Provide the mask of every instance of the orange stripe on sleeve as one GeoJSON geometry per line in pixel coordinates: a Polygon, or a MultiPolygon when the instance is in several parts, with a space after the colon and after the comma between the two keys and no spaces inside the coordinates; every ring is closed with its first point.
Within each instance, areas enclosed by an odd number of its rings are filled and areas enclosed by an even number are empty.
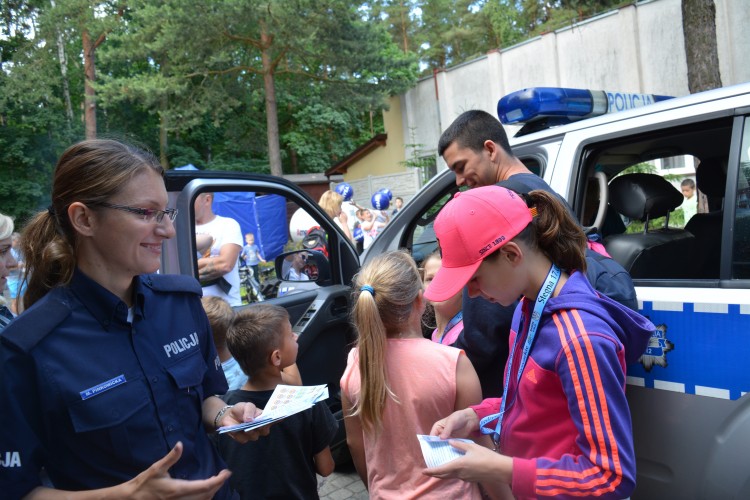
{"type": "MultiPolygon", "coordinates": [[[[593,463],[596,463],[597,453],[602,459],[607,456],[606,447],[600,420],[599,419],[599,408],[595,397],[593,384],[590,376],[589,369],[595,370],[590,364],[590,360],[585,356],[581,345],[581,341],[588,342],[588,333],[583,325],[577,324],[578,328],[577,335],[569,334],[569,341],[573,346],[573,350],[578,361],[586,389],[585,394],[591,414],[591,419],[594,423],[594,428],[596,433],[598,448],[592,448],[589,458],[593,463]]],[[[568,332],[575,332],[570,317],[570,312],[578,312],[577,311],[563,311],[562,315],[566,325],[568,332]]]]}
{"type": "Polygon", "coordinates": [[[579,410],[581,414],[585,436],[589,444],[591,451],[589,458],[595,464],[596,443],[590,431],[591,424],[586,406],[584,397],[578,372],[575,366],[574,357],[567,339],[565,328],[561,322],[560,314],[555,312],[552,317],[557,327],[561,343],[573,382],[576,394],[579,410]]]}
{"type": "MultiPolygon", "coordinates": [[[[584,340],[589,358],[592,366],[595,379],[595,383],[601,404],[601,410],[607,438],[611,446],[612,452],[612,459],[614,466],[614,472],[621,477],[622,471],[619,455],[619,450],[617,442],[611,423],[605,391],[602,383],[597,359],[588,334],[586,333],[584,340]]],[[[582,319],[577,309],[572,311],[573,317],[581,331],[585,331],[582,319]]],[[[603,462],[604,467],[608,467],[608,463],[603,462]]]]}
{"type": "MultiPolygon", "coordinates": [[[[558,312],[552,315],[568,365],[575,390],[585,435],[590,447],[589,458],[593,464],[597,464],[597,458],[601,457],[602,467],[597,466],[581,471],[575,471],[555,469],[539,469],[537,486],[559,486],[563,488],[588,489],[585,494],[592,495],[591,489],[609,483],[608,487],[599,492],[613,491],[621,481],[621,469],[616,441],[611,428],[608,409],[595,354],[585,327],[577,310],[558,312]],[[614,481],[610,483],[613,473],[610,469],[609,456],[607,452],[607,440],[612,443],[613,453],[612,461],[616,472],[614,481]],[[597,439],[591,435],[591,423],[593,419],[597,439]],[[600,398],[603,407],[600,412],[596,397],[600,398]],[[575,484],[560,478],[566,477],[575,480],[575,484]],[[575,360],[578,360],[581,372],[576,369],[575,360]],[[604,420],[604,430],[599,419],[599,414],[604,420]],[[588,401],[591,414],[589,417],[586,401],[588,401]],[[592,382],[588,369],[592,371],[594,378],[592,382]],[[579,334],[574,334],[573,321],[579,334]],[[559,478],[541,478],[553,475],[559,478]],[[606,429],[607,435],[606,441],[603,433],[606,429]],[[569,314],[573,316],[572,322],[569,314]],[[583,377],[583,388],[581,383],[583,377]]],[[[547,495],[562,493],[580,497],[576,492],[565,490],[538,490],[538,494],[547,495]]]]}

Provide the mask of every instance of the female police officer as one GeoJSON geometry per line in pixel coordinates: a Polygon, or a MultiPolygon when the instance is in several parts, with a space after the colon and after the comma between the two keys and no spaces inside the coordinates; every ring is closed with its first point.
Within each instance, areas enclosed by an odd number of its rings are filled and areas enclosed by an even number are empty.
{"type": "MultiPolygon", "coordinates": [[[[151,274],[159,269],[162,241],[173,236],[176,211],[168,208],[162,168],[154,156],[122,142],[91,139],[66,149],[55,168],[50,208],[34,217],[25,230],[23,251],[27,258],[28,287],[24,297],[25,313],[3,331],[0,364],[0,400],[3,406],[0,420],[0,491],[12,498],[56,498],[69,490],[79,492],[65,497],[151,497],[230,498],[228,474],[206,435],[206,429],[253,420],[258,410],[250,403],[227,408],[214,394],[223,394],[227,387],[200,300],[201,288],[197,281],[188,277],[151,274]],[[43,468],[56,489],[43,487],[39,477],[43,468]]],[[[237,441],[257,440],[259,433],[239,433],[237,441]]]]}

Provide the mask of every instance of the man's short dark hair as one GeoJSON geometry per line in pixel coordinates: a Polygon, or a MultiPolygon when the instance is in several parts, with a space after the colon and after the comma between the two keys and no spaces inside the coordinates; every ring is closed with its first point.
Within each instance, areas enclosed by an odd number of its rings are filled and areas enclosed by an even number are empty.
{"type": "Polygon", "coordinates": [[[501,123],[493,115],[481,110],[471,110],[463,113],[455,119],[451,125],[443,132],[440,138],[438,148],[439,155],[443,156],[446,149],[455,141],[460,147],[472,149],[475,153],[482,151],[485,140],[491,140],[500,146],[508,155],[513,156],[507,135],[501,123]]]}
{"type": "Polygon", "coordinates": [[[688,187],[691,189],[695,189],[696,185],[694,180],[691,178],[685,178],[681,183],[681,187],[688,187]]]}

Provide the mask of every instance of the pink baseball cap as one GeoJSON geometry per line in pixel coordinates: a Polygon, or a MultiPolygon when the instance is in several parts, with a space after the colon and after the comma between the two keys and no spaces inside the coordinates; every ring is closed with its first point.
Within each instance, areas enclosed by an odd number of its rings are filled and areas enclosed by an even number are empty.
{"type": "Polygon", "coordinates": [[[429,300],[436,302],[445,301],[457,294],[468,282],[481,264],[484,258],[498,249],[517,235],[531,222],[532,216],[529,208],[519,194],[506,188],[493,185],[456,193],[438,215],[434,224],[434,229],[440,246],[442,257],[441,267],[423,295],[429,300]]]}

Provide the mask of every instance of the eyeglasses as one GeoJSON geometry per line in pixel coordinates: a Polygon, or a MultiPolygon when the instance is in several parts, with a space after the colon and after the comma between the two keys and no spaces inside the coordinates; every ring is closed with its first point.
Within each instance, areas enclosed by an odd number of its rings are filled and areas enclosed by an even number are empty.
{"type": "Polygon", "coordinates": [[[115,209],[140,215],[143,221],[161,223],[165,216],[166,215],[171,221],[175,220],[178,213],[178,209],[170,209],[162,210],[148,209],[128,206],[108,203],[106,202],[99,202],[97,205],[107,208],[115,209]]]}

